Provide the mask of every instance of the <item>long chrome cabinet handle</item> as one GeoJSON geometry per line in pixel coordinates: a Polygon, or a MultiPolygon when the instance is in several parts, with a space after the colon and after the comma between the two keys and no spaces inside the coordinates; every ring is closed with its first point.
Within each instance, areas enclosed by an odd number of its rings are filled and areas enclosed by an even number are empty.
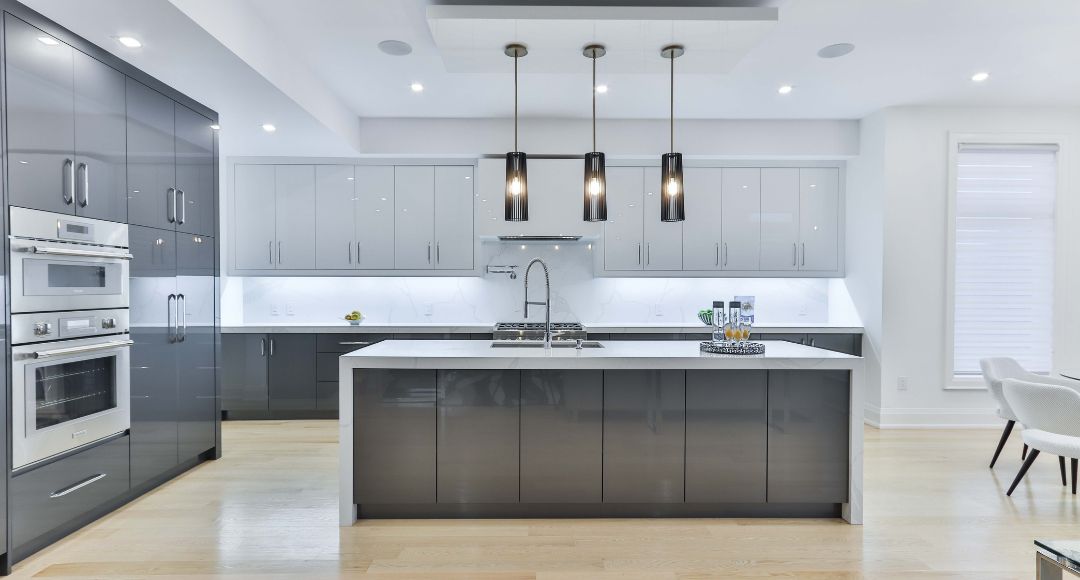
{"type": "Polygon", "coordinates": [[[70,486],[54,492],[50,494],[50,498],[59,498],[67,495],[82,488],[92,484],[105,478],[108,475],[104,473],[99,473],[70,486]]]}
{"type": "Polygon", "coordinates": [[[723,265],[726,266],[728,265],[728,246],[727,242],[724,242],[723,247],[723,265]]]}
{"type": "Polygon", "coordinates": [[[36,359],[95,351],[122,346],[129,346],[135,343],[131,340],[119,340],[102,343],[54,349],[33,352],[30,357],[36,359]]]}
{"type": "Polygon", "coordinates": [[[347,243],[348,255],[348,263],[351,264],[353,263],[352,258],[352,243],[351,241],[347,243]]]}
{"type": "Polygon", "coordinates": [[[793,252],[792,265],[795,266],[797,265],[797,254],[798,252],[796,243],[793,243],[793,252]]]}
{"type": "Polygon", "coordinates": [[[177,189],[175,197],[179,208],[179,212],[176,212],[178,224],[184,224],[186,220],[186,194],[182,189],[177,189]]]}
{"type": "Polygon", "coordinates": [[[805,243],[801,243],[802,249],[802,254],[801,265],[804,266],[806,265],[806,254],[805,243]]]}
{"type": "Polygon", "coordinates": [[[340,341],[338,345],[349,346],[369,346],[373,343],[364,341],[340,341]]]}
{"type": "Polygon", "coordinates": [[[178,333],[178,342],[185,342],[187,333],[186,310],[186,296],[183,294],[177,294],[177,302],[180,307],[180,312],[177,319],[178,333]],[[179,332],[182,327],[182,333],[179,332]]]}
{"type": "Polygon", "coordinates": [[[133,255],[126,252],[114,252],[87,250],[60,248],[43,247],[39,246],[30,246],[29,251],[34,254],[55,255],[85,257],[94,257],[127,260],[131,260],[133,255]]]}
{"type": "MultiPolygon", "coordinates": [[[[82,207],[87,207],[89,202],[89,186],[88,167],[86,163],[79,163],[77,171],[83,177],[78,181],[80,181],[82,193],[82,197],[78,204],[82,207]]],[[[76,190],[76,194],[78,194],[78,190],[76,190]]]]}
{"type": "Polygon", "coordinates": [[[265,356],[266,354],[266,339],[264,338],[260,338],[260,356],[265,356]]]}
{"type": "Polygon", "coordinates": [[[66,205],[73,204],[74,198],[75,174],[74,163],[72,159],[65,159],[63,166],[63,172],[62,197],[66,205]]]}
{"type": "Polygon", "coordinates": [[[282,242],[278,240],[277,245],[277,263],[279,266],[282,262],[282,242]]]}
{"type": "Polygon", "coordinates": [[[357,242],[356,263],[359,266],[361,263],[361,248],[362,244],[361,242],[357,242]]]}
{"type": "Polygon", "coordinates": [[[714,243],[715,249],[715,265],[718,266],[720,265],[720,261],[719,258],[720,254],[719,247],[719,243],[714,243]]]}
{"type": "Polygon", "coordinates": [[[436,243],[436,264],[441,263],[441,245],[440,243],[436,243]]]}
{"type": "Polygon", "coordinates": [[[171,343],[176,342],[175,325],[174,319],[175,317],[175,308],[176,294],[169,294],[167,298],[167,323],[168,341],[171,343]]]}
{"type": "Polygon", "coordinates": [[[273,241],[271,240],[269,241],[268,242],[268,262],[269,264],[273,264],[273,241]]]}
{"type": "Polygon", "coordinates": [[[430,265],[431,261],[431,242],[428,242],[427,249],[427,261],[430,265]]]}
{"type": "Polygon", "coordinates": [[[274,348],[275,342],[273,337],[272,337],[270,338],[269,339],[269,356],[274,356],[274,348]]]}
{"type": "Polygon", "coordinates": [[[637,250],[638,258],[637,262],[640,266],[641,265],[642,259],[642,246],[639,242],[637,245],[637,250]]]}
{"type": "Polygon", "coordinates": [[[176,196],[176,189],[171,187],[167,191],[166,209],[167,211],[167,220],[171,223],[175,223],[176,219],[176,206],[175,202],[176,196]]]}

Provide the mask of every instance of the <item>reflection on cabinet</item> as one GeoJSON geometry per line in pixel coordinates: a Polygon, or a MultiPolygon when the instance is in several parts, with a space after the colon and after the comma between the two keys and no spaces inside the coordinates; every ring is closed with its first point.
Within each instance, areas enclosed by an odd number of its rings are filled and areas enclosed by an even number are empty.
{"type": "Polygon", "coordinates": [[[7,116],[8,152],[13,162],[8,166],[10,204],[23,207],[123,222],[128,216],[126,194],[125,75],[10,14],[5,14],[7,116]]]}

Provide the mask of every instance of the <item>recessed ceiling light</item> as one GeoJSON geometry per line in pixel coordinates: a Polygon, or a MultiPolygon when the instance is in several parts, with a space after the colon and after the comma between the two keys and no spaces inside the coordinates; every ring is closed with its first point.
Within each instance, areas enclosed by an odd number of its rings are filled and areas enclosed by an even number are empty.
{"type": "Polygon", "coordinates": [[[793,90],[793,86],[791,85],[783,85],[778,88],[778,93],[782,95],[786,95],[791,93],[793,90]]]}
{"type": "Polygon", "coordinates": [[[48,36],[40,36],[36,38],[40,42],[48,46],[56,46],[61,43],[57,40],[48,36]]]}
{"type": "Polygon", "coordinates": [[[991,73],[985,72],[978,72],[972,75],[971,80],[975,82],[983,82],[989,79],[991,73]]]}
{"type": "Polygon", "coordinates": [[[119,43],[128,48],[139,48],[143,46],[141,42],[137,39],[133,37],[129,36],[119,36],[115,38],[119,43]]]}
{"type": "Polygon", "coordinates": [[[841,57],[851,53],[856,47],[850,43],[839,43],[822,47],[816,54],[821,58],[829,59],[841,57]]]}
{"type": "Polygon", "coordinates": [[[221,126],[217,124],[213,124],[209,127],[213,130],[220,130],[221,126]]]}
{"type": "Polygon", "coordinates": [[[271,133],[276,131],[276,127],[272,124],[268,123],[265,123],[261,126],[264,131],[271,133]]]}
{"type": "Polygon", "coordinates": [[[600,84],[602,85],[597,85],[595,89],[598,94],[604,94],[608,92],[608,86],[604,84],[600,84]]]}
{"type": "Polygon", "coordinates": [[[407,42],[396,40],[385,40],[378,43],[377,48],[386,54],[394,56],[404,56],[409,54],[412,52],[412,48],[407,42]]]}
{"type": "Polygon", "coordinates": [[[422,92],[424,89],[424,85],[418,82],[413,82],[410,86],[411,90],[416,93],[422,92]]]}

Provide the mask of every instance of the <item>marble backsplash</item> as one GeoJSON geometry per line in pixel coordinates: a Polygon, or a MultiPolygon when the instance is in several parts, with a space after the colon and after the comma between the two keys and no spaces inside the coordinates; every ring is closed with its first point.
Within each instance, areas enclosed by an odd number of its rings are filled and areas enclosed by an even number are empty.
{"type": "MultiPolygon", "coordinates": [[[[593,247],[587,243],[560,244],[536,243],[525,245],[489,242],[480,245],[479,263],[486,265],[517,265],[519,274],[514,281],[504,274],[488,274],[478,277],[233,277],[224,280],[222,323],[335,323],[351,310],[362,310],[368,323],[483,323],[522,320],[524,268],[531,258],[542,257],[550,267],[553,321],[576,321],[613,324],[694,323],[698,309],[710,307],[713,300],[729,300],[736,295],[755,295],[759,323],[826,323],[859,324],[848,315],[850,300],[841,280],[798,278],[600,278],[593,275],[593,247]]],[[[543,276],[537,265],[530,276],[530,299],[543,300],[543,276]]],[[[543,321],[543,309],[535,306],[529,319],[543,321]]]]}

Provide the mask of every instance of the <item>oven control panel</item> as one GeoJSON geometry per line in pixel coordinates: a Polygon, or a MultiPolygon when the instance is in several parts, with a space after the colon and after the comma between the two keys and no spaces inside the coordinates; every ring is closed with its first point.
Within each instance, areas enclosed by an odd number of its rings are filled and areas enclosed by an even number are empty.
{"type": "Polygon", "coordinates": [[[12,341],[14,345],[38,342],[42,342],[104,335],[129,333],[128,309],[106,309],[98,310],[18,314],[12,314],[12,341]]]}

